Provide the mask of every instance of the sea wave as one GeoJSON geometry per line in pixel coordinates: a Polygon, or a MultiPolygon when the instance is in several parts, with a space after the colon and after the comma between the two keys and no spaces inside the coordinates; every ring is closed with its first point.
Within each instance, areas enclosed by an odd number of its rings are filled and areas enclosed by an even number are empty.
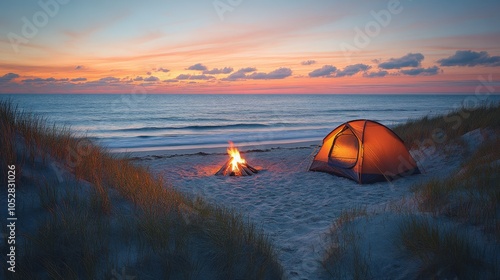
{"type": "Polygon", "coordinates": [[[268,124],[254,123],[236,123],[238,124],[216,125],[199,125],[177,126],[150,126],[133,128],[129,128],[115,129],[107,130],[107,132],[129,132],[146,131],[169,130],[202,130],[225,129],[246,128],[250,129],[255,128],[263,128],[282,125],[287,125],[283,123],[268,124]]]}
{"type": "Polygon", "coordinates": [[[283,141],[309,139],[322,139],[330,129],[305,129],[303,130],[296,130],[277,132],[270,131],[264,132],[256,132],[252,130],[247,132],[216,134],[208,134],[203,137],[191,137],[188,135],[178,135],[175,137],[153,136],[142,135],[135,137],[104,137],[99,139],[100,144],[109,148],[127,148],[154,147],[194,145],[205,146],[205,145],[222,144],[226,145],[229,140],[235,143],[257,142],[268,141],[283,141]]]}

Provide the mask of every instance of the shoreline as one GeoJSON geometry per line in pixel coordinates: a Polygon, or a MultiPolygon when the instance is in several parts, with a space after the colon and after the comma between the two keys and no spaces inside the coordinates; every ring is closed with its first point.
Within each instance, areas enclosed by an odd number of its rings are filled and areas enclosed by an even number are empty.
{"type": "MultiPolygon", "coordinates": [[[[121,148],[117,149],[109,149],[109,153],[120,155],[128,155],[134,158],[139,158],[151,156],[161,157],[189,155],[202,153],[205,154],[225,154],[229,144],[216,144],[199,146],[197,145],[192,145],[169,147],[136,148],[132,149],[121,148]]],[[[316,146],[320,146],[322,142],[322,139],[299,139],[301,140],[281,141],[267,141],[257,142],[235,143],[235,146],[239,149],[241,153],[246,153],[264,150],[281,149],[289,149],[309,147],[316,146]]]]}

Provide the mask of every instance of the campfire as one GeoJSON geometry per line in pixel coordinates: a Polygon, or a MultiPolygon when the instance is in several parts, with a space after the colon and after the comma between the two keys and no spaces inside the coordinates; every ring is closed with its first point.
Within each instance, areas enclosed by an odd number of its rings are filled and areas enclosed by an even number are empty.
{"type": "Polygon", "coordinates": [[[258,170],[249,165],[246,160],[241,157],[240,153],[234,145],[231,141],[229,143],[230,145],[227,151],[230,157],[228,161],[223,165],[215,175],[232,176],[250,176],[254,174],[258,173],[258,170]]]}

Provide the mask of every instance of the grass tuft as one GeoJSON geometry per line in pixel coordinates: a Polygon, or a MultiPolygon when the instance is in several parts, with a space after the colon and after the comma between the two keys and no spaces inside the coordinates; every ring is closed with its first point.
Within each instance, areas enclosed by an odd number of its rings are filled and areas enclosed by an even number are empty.
{"type": "Polygon", "coordinates": [[[394,132],[401,137],[409,149],[419,149],[423,146],[431,144],[437,146],[454,141],[459,142],[459,138],[467,132],[480,128],[488,128],[496,130],[500,129],[500,104],[486,104],[473,108],[464,108],[457,109],[445,115],[439,115],[432,117],[426,116],[422,118],[414,120],[409,120],[405,123],[392,128],[394,132]]]}
{"type": "Polygon", "coordinates": [[[420,210],[438,215],[442,214],[455,220],[472,224],[480,227],[486,232],[493,235],[500,241],[500,233],[497,226],[498,216],[500,209],[499,203],[500,197],[500,188],[498,188],[498,182],[500,179],[500,151],[498,150],[496,141],[486,141],[473,154],[462,163],[460,172],[446,178],[431,180],[423,184],[414,187],[420,210]]]}
{"type": "Polygon", "coordinates": [[[414,216],[409,216],[399,225],[401,241],[404,248],[423,263],[419,273],[419,278],[460,279],[475,279],[493,275],[495,270],[483,261],[485,251],[465,236],[460,234],[455,230],[448,229],[438,226],[437,222],[432,222],[425,218],[414,216]]]}
{"type": "Polygon", "coordinates": [[[367,216],[366,208],[354,208],[348,211],[343,210],[330,229],[328,236],[327,245],[325,253],[321,263],[326,272],[334,279],[367,279],[371,278],[371,272],[368,264],[369,256],[365,256],[361,250],[359,243],[360,233],[355,230],[352,223],[358,218],[367,216]]]}

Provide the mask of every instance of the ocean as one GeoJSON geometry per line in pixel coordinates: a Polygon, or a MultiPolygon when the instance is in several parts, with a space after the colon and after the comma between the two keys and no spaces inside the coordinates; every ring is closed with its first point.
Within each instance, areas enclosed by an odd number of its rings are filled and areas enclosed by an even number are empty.
{"type": "Polygon", "coordinates": [[[2,100],[9,99],[20,108],[44,117],[51,123],[68,126],[79,135],[84,135],[112,151],[174,150],[186,148],[225,147],[228,141],[233,141],[237,146],[314,141],[320,141],[334,128],[344,122],[354,119],[372,119],[390,127],[417,118],[429,115],[439,115],[461,107],[472,108],[484,103],[499,103],[500,96],[430,95],[171,95],[67,94],[12,94],[0,96],[2,100]]]}

